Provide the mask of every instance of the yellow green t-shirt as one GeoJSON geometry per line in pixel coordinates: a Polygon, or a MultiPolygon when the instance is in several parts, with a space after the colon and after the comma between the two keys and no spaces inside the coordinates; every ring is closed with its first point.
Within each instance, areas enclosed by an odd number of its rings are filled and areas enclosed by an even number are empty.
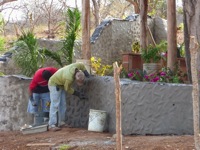
{"type": "Polygon", "coordinates": [[[71,88],[73,81],[74,83],[75,77],[75,70],[76,68],[83,71],[86,70],[86,69],[83,63],[74,63],[69,65],[68,65],[60,69],[55,73],[53,74],[49,80],[48,85],[53,86],[59,86],[60,88],[64,88],[69,94],[73,94],[75,89],[71,88]]]}

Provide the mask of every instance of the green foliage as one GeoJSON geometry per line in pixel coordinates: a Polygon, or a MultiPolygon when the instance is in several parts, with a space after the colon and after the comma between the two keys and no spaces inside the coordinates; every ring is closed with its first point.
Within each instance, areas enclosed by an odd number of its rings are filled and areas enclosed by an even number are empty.
{"type": "Polygon", "coordinates": [[[65,38],[63,42],[63,46],[62,50],[64,55],[66,57],[66,61],[69,65],[70,64],[72,63],[73,53],[74,44],[76,39],[78,35],[78,32],[80,28],[81,20],[81,15],[80,11],[76,8],[74,10],[68,9],[67,14],[67,23],[66,27],[65,38]]]}
{"type": "Polygon", "coordinates": [[[162,41],[158,44],[156,46],[159,50],[161,52],[167,52],[167,41],[164,40],[162,41]]]}
{"type": "Polygon", "coordinates": [[[134,69],[130,72],[129,72],[127,76],[129,77],[127,78],[130,78],[132,80],[142,81],[143,79],[143,71],[138,69],[134,69]]]}
{"type": "Polygon", "coordinates": [[[150,44],[147,48],[146,50],[142,50],[141,56],[144,62],[147,63],[157,63],[161,58],[160,49],[158,47],[154,47],[154,46],[150,44]]]}
{"type": "Polygon", "coordinates": [[[153,16],[159,16],[163,18],[164,18],[168,17],[166,15],[167,9],[167,5],[166,0],[150,0],[148,6],[149,4],[148,9],[149,7],[148,14],[148,15],[153,16]]]}
{"type": "Polygon", "coordinates": [[[110,74],[111,71],[113,67],[111,66],[113,65],[104,65],[101,63],[101,59],[99,58],[97,59],[93,57],[91,57],[91,65],[92,69],[96,75],[103,76],[110,74]]]}
{"type": "Polygon", "coordinates": [[[156,63],[161,60],[162,56],[161,58],[161,53],[164,52],[168,51],[167,50],[167,41],[162,41],[158,44],[157,44],[154,46],[150,44],[147,48],[146,50],[142,50],[141,56],[145,63],[156,63]]]}
{"type": "Polygon", "coordinates": [[[4,73],[0,72],[0,76],[4,76],[4,73]]]}
{"type": "Polygon", "coordinates": [[[183,7],[178,7],[177,9],[177,13],[180,14],[184,15],[183,14],[183,7]]]}
{"type": "Polygon", "coordinates": [[[178,27],[179,30],[183,31],[184,28],[184,24],[182,23],[180,23],[178,27]]]}
{"type": "Polygon", "coordinates": [[[182,43],[179,48],[180,54],[181,57],[185,57],[185,45],[186,44],[182,43]]]}
{"type": "Polygon", "coordinates": [[[120,73],[120,78],[128,78],[127,72],[123,67],[120,73]]]}
{"type": "Polygon", "coordinates": [[[72,146],[66,145],[65,144],[60,146],[59,145],[59,150],[69,150],[71,147],[72,146]]]}
{"type": "Polygon", "coordinates": [[[3,28],[5,24],[2,14],[0,14],[0,33],[2,33],[3,32],[3,28]]]}
{"type": "Polygon", "coordinates": [[[133,42],[132,47],[132,52],[135,53],[139,53],[140,49],[140,45],[139,42],[133,42]]]}
{"type": "Polygon", "coordinates": [[[4,51],[5,49],[5,41],[4,37],[1,37],[0,35],[0,51],[4,51]]]}
{"type": "Polygon", "coordinates": [[[57,62],[62,68],[65,65],[70,64],[72,63],[74,48],[75,41],[78,36],[79,30],[80,30],[81,20],[81,15],[80,11],[76,8],[72,10],[70,9],[67,10],[67,23],[66,27],[65,36],[63,42],[63,47],[59,50],[57,52],[53,52],[46,49],[44,51],[45,55],[50,58],[57,62]]]}
{"type": "Polygon", "coordinates": [[[63,64],[61,60],[60,53],[59,51],[55,52],[51,51],[47,49],[44,49],[43,52],[46,57],[50,58],[56,62],[57,62],[60,67],[63,67],[63,64]]]}
{"type": "Polygon", "coordinates": [[[24,32],[26,31],[22,31],[22,35],[19,38],[14,44],[14,45],[16,48],[14,52],[13,53],[13,57],[15,62],[18,67],[22,69],[22,71],[21,73],[27,76],[32,76],[35,72],[37,70],[41,67],[43,66],[45,58],[43,51],[43,49],[39,49],[37,42],[37,40],[34,36],[34,34],[30,31],[24,32]]]}

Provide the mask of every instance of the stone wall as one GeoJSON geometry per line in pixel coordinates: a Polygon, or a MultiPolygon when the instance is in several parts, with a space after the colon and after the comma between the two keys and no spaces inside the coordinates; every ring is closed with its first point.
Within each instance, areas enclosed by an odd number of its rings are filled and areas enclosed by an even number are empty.
{"type": "Polygon", "coordinates": [[[6,76],[4,77],[0,77],[0,103],[0,131],[4,131],[11,130],[9,131],[15,130],[19,130],[22,125],[31,123],[32,119],[32,116],[27,113],[28,95],[28,86],[30,82],[30,79],[19,76],[6,76]]]}
{"type": "MultiPolygon", "coordinates": [[[[91,37],[91,55],[98,58],[101,58],[103,64],[107,64],[112,65],[113,62],[118,61],[122,61],[122,53],[127,52],[131,52],[132,50],[132,46],[133,42],[136,42],[140,40],[140,26],[139,17],[138,17],[134,20],[129,20],[123,19],[125,20],[114,19],[104,25],[102,21],[103,26],[102,24],[98,25],[103,29],[100,30],[98,26],[91,37]]],[[[153,27],[154,23],[153,19],[149,18],[148,19],[148,25],[152,33],[153,33],[153,27]]],[[[148,38],[148,42],[152,44],[152,42],[149,36],[148,38]]]]}
{"type": "MultiPolygon", "coordinates": [[[[136,82],[126,79],[121,79],[122,109],[122,131],[124,135],[139,134],[159,134],[175,134],[180,135],[189,134],[193,134],[192,97],[192,85],[180,84],[169,84],[136,82]]],[[[108,114],[107,123],[107,131],[115,134],[115,90],[113,77],[106,76],[108,77],[92,77],[85,82],[84,88],[76,89],[86,93],[88,100],[80,100],[76,97],[71,95],[67,95],[67,113],[66,122],[74,127],[82,127],[87,128],[89,116],[89,109],[105,110],[108,114]]],[[[10,76],[12,77],[0,77],[1,90],[0,105],[1,105],[0,114],[0,130],[18,130],[20,126],[31,121],[28,113],[26,112],[28,96],[28,86],[30,79],[24,80],[10,76]]]]}

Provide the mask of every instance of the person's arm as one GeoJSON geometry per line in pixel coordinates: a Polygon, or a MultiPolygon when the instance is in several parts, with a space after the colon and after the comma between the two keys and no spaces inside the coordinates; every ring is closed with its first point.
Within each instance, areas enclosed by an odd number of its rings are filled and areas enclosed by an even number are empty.
{"type": "Polygon", "coordinates": [[[87,70],[84,70],[83,72],[88,79],[90,76],[90,75],[87,70]]]}
{"type": "Polygon", "coordinates": [[[64,88],[66,92],[67,91],[69,94],[73,94],[74,93],[74,89],[72,88],[71,87],[71,86],[68,80],[66,80],[64,84],[64,88]]]}
{"type": "Polygon", "coordinates": [[[81,100],[87,99],[87,98],[84,93],[82,93],[78,91],[74,90],[74,93],[71,95],[74,95],[78,97],[79,97],[80,101],[81,100]]]}
{"type": "Polygon", "coordinates": [[[32,96],[32,91],[37,87],[37,83],[35,78],[34,76],[29,86],[29,96],[32,96]]]}
{"type": "Polygon", "coordinates": [[[87,70],[84,64],[82,63],[78,64],[80,65],[80,68],[79,69],[83,71],[86,77],[89,78],[90,76],[90,75],[87,70]]]}

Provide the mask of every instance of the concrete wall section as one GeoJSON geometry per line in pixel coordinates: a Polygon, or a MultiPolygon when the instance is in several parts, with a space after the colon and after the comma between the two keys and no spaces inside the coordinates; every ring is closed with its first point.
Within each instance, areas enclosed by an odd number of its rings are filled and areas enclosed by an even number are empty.
{"type": "Polygon", "coordinates": [[[0,77],[0,103],[0,131],[6,131],[11,130],[9,131],[15,130],[19,130],[21,126],[23,126],[25,124],[31,123],[32,119],[32,116],[27,113],[28,93],[28,86],[31,80],[12,76],[7,76],[5,77],[0,77]]]}
{"type": "MultiPolygon", "coordinates": [[[[192,90],[192,85],[172,84],[165,84],[165,85],[154,83],[135,82],[128,80],[121,80],[122,106],[122,128],[123,134],[127,135],[134,134],[175,134],[179,135],[186,134],[193,134],[193,127],[192,104],[192,98],[191,94],[192,90]]],[[[96,77],[87,81],[87,86],[83,89],[89,98],[88,100],[84,101],[79,101],[74,97],[69,97],[67,101],[68,106],[67,121],[70,125],[77,127],[87,127],[88,119],[89,109],[105,110],[108,114],[108,131],[114,133],[115,131],[115,96],[114,81],[112,77],[96,77]]]]}
{"type": "MultiPolygon", "coordinates": [[[[130,84],[122,86],[122,124],[123,130],[122,128],[124,134],[179,134],[177,135],[184,134],[192,134],[193,132],[192,104],[191,92],[192,88],[188,85],[180,86],[182,85],[174,85],[170,84],[162,85],[158,84],[142,83],[134,83],[134,82],[130,84]]],[[[114,131],[114,126],[110,130],[114,131]]]]}

